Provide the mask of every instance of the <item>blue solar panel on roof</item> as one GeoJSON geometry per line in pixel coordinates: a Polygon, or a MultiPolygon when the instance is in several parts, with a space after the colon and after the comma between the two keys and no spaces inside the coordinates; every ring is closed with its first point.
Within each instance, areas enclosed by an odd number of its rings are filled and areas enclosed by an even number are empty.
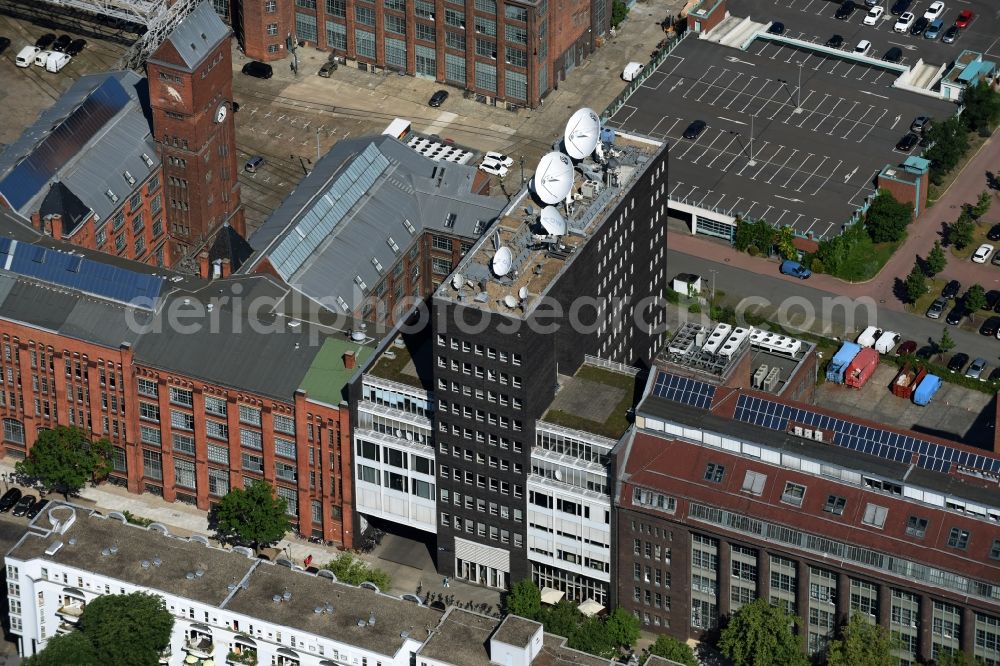
{"type": "Polygon", "coordinates": [[[8,255],[13,254],[9,269],[12,272],[93,295],[121,302],[132,303],[148,308],[152,305],[152,300],[159,296],[164,281],[162,277],[135,272],[42,247],[29,244],[10,244],[8,255]],[[138,299],[149,299],[142,302],[138,299]]]}
{"type": "Polygon", "coordinates": [[[115,77],[109,75],[69,116],[58,125],[19,163],[0,182],[0,191],[14,209],[20,209],[39,192],[55,177],[59,169],[69,161],[122,109],[132,100],[115,77]]]}

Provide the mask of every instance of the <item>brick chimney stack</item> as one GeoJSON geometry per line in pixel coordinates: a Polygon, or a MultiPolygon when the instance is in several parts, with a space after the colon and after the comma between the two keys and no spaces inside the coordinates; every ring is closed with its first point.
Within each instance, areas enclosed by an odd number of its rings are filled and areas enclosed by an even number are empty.
{"type": "Polygon", "coordinates": [[[343,360],[345,369],[354,369],[356,364],[356,356],[354,351],[348,351],[343,354],[343,360]]]}

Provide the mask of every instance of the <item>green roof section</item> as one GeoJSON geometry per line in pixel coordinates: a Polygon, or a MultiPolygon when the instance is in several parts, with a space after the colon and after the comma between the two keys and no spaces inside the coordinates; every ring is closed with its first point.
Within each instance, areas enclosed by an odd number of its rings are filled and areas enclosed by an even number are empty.
{"type": "Polygon", "coordinates": [[[326,339],[314,359],[302,381],[300,388],[306,392],[308,398],[336,406],[347,399],[347,386],[354,373],[367,362],[373,353],[373,349],[349,340],[330,337],[326,339]],[[345,367],[343,357],[346,352],[355,352],[355,367],[350,369],[345,367]]]}

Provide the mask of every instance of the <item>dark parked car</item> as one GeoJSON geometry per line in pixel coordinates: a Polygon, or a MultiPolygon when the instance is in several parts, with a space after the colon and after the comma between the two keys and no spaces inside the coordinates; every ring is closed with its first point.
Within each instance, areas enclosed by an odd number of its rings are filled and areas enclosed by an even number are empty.
{"type": "Polygon", "coordinates": [[[1000,316],[991,316],[980,326],[980,334],[987,336],[995,336],[1000,326],[1000,316]]]}
{"type": "Polygon", "coordinates": [[[11,514],[19,517],[23,516],[32,508],[36,501],[36,497],[33,495],[23,495],[21,499],[16,503],[11,514]]]}
{"type": "Polygon", "coordinates": [[[988,378],[988,381],[995,382],[1000,380],[1000,367],[995,367],[991,372],[988,378]]]}
{"type": "Polygon", "coordinates": [[[915,341],[910,340],[902,342],[896,349],[894,353],[898,356],[912,355],[916,353],[918,345],[915,341]]]}
{"type": "Polygon", "coordinates": [[[49,500],[43,498],[34,503],[32,507],[28,511],[26,515],[28,519],[33,519],[49,504],[49,500]]]}
{"type": "Polygon", "coordinates": [[[702,133],[707,126],[706,122],[702,120],[696,120],[689,125],[684,132],[683,135],[684,139],[695,140],[702,133]]]}
{"type": "Polygon", "coordinates": [[[910,7],[912,3],[912,0],[898,0],[891,6],[890,13],[893,15],[899,15],[907,11],[910,7]]]}
{"type": "Polygon", "coordinates": [[[961,33],[961,29],[953,25],[946,31],[942,37],[942,42],[950,44],[955,42],[961,33]]]}
{"type": "Polygon", "coordinates": [[[66,49],[65,53],[71,56],[75,56],[82,52],[86,48],[87,42],[83,39],[77,39],[72,41],[66,49]]]}
{"type": "Polygon", "coordinates": [[[987,233],[987,239],[994,241],[1000,240],[1000,223],[992,227],[987,233]]]}
{"type": "Polygon", "coordinates": [[[917,116],[912,122],[910,128],[911,131],[919,134],[923,134],[930,129],[932,123],[930,117],[926,116],[917,116]]]}
{"type": "Polygon", "coordinates": [[[995,252],[991,260],[991,263],[996,266],[1000,266],[1000,252],[995,252]]]}
{"type": "Polygon", "coordinates": [[[10,46],[10,39],[4,37],[0,37],[0,55],[10,46]]]}
{"type": "Polygon", "coordinates": [[[910,34],[914,36],[918,36],[922,35],[927,28],[929,24],[929,20],[922,16],[917,19],[913,25],[910,30],[910,34]]]}
{"type": "Polygon", "coordinates": [[[960,372],[969,361],[969,355],[961,352],[955,354],[950,360],[947,366],[948,370],[955,372],[960,372]]]}
{"type": "Polygon", "coordinates": [[[834,48],[838,49],[842,47],[844,43],[844,38],[838,34],[834,34],[826,43],[825,45],[830,48],[834,48]]]}
{"type": "Polygon", "coordinates": [[[902,58],[902,50],[898,47],[891,47],[883,56],[883,60],[887,62],[894,63],[898,63],[902,58]]]}
{"type": "Polygon", "coordinates": [[[1000,300],[1000,290],[991,290],[985,293],[986,300],[982,310],[987,311],[992,310],[1000,300]]]}
{"type": "Polygon", "coordinates": [[[849,19],[857,7],[853,1],[854,0],[845,0],[836,11],[835,18],[843,20],[849,19]]]}
{"type": "Polygon", "coordinates": [[[919,142],[919,137],[913,132],[908,133],[898,141],[895,147],[896,150],[904,152],[909,152],[919,142]]]}
{"type": "Polygon", "coordinates": [[[20,500],[22,493],[20,489],[16,488],[10,488],[0,499],[0,514],[8,511],[20,500]]]}
{"type": "Polygon", "coordinates": [[[952,325],[958,325],[966,316],[968,314],[964,305],[958,302],[951,310],[946,317],[947,324],[952,325]]]}
{"type": "Polygon", "coordinates": [[[270,64],[263,63],[258,61],[252,61],[245,64],[242,69],[242,73],[256,78],[267,79],[271,78],[273,74],[273,70],[270,64]]]}
{"type": "Polygon", "coordinates": [[[429,106],[436,108],[441,106],[445,102],[449,96],[449,92],[445,90],[439,90],[433,94],[429,101],[429,106]]]}
{"type": "Polygon", "coordinates": [[[956,280],[950,280],[942,290],[942,297],[948,299],[955,298],[961,290],[961,283],[956,280]]]}
{"type": "Polygon", "coordinates": [[[337,70],[337,63],[333,61],[328,61],[319,69],[318,75],[325,78],[330,78],[333,72],[337,70]]]}
{"type": "Polygon", "coordinates": [[[66,48],[71,44],[72,38],[68,35],[64,34],[59,36],[52,45],[52,50],[59,52],[65,52],[66,48]]]}
{"type": "Polygon", "coordinates": [[[35,46],[39,48],[44,50],[49,48],[56,40],[56,35],[52,33],[46,33],[39,37],[36,41],[35,46]]]}
{"type": "Polygon", "coordinates": [[[769,28],[767,32],[771,34],[780,35],[785,32],[785,25],[781,22],[773,22],[769,28]]]}

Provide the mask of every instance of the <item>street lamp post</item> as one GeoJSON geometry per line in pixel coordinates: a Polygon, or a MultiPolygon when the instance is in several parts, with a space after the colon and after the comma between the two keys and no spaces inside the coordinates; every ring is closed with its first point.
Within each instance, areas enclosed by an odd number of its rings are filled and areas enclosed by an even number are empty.
{"type": "Polygon", "coordinates": [[[524,157],[522,154],[520,157],[520,167],[521,183],[521,187],[523,187],[525,182],[524,175],[524,157]]]}
{"type": "Polygon", "coordinates": [[[797,94],[797,98],[796,107],[793,112],[797,114],[802,112],[801,99],[801,82],[802,72],[804,61],[800,61],[798,64],[798,77],[797,94]]]}
{"type": "Polygon", "coordinates": [[[712,304],[715,305],[716,293],[716,281],[717,269],[710,269],[712,276],[712,304]]]}
{"type": "Polygon", "coordinates": [[[750,158],[748,164],[750,166],[755,166],[756,162],[754,158],[754,151],[753,147],[754,133],[754,122],[755,114],[751,114],[750,119],[751,126],[750,130],[749,145],[750,158]]]}

